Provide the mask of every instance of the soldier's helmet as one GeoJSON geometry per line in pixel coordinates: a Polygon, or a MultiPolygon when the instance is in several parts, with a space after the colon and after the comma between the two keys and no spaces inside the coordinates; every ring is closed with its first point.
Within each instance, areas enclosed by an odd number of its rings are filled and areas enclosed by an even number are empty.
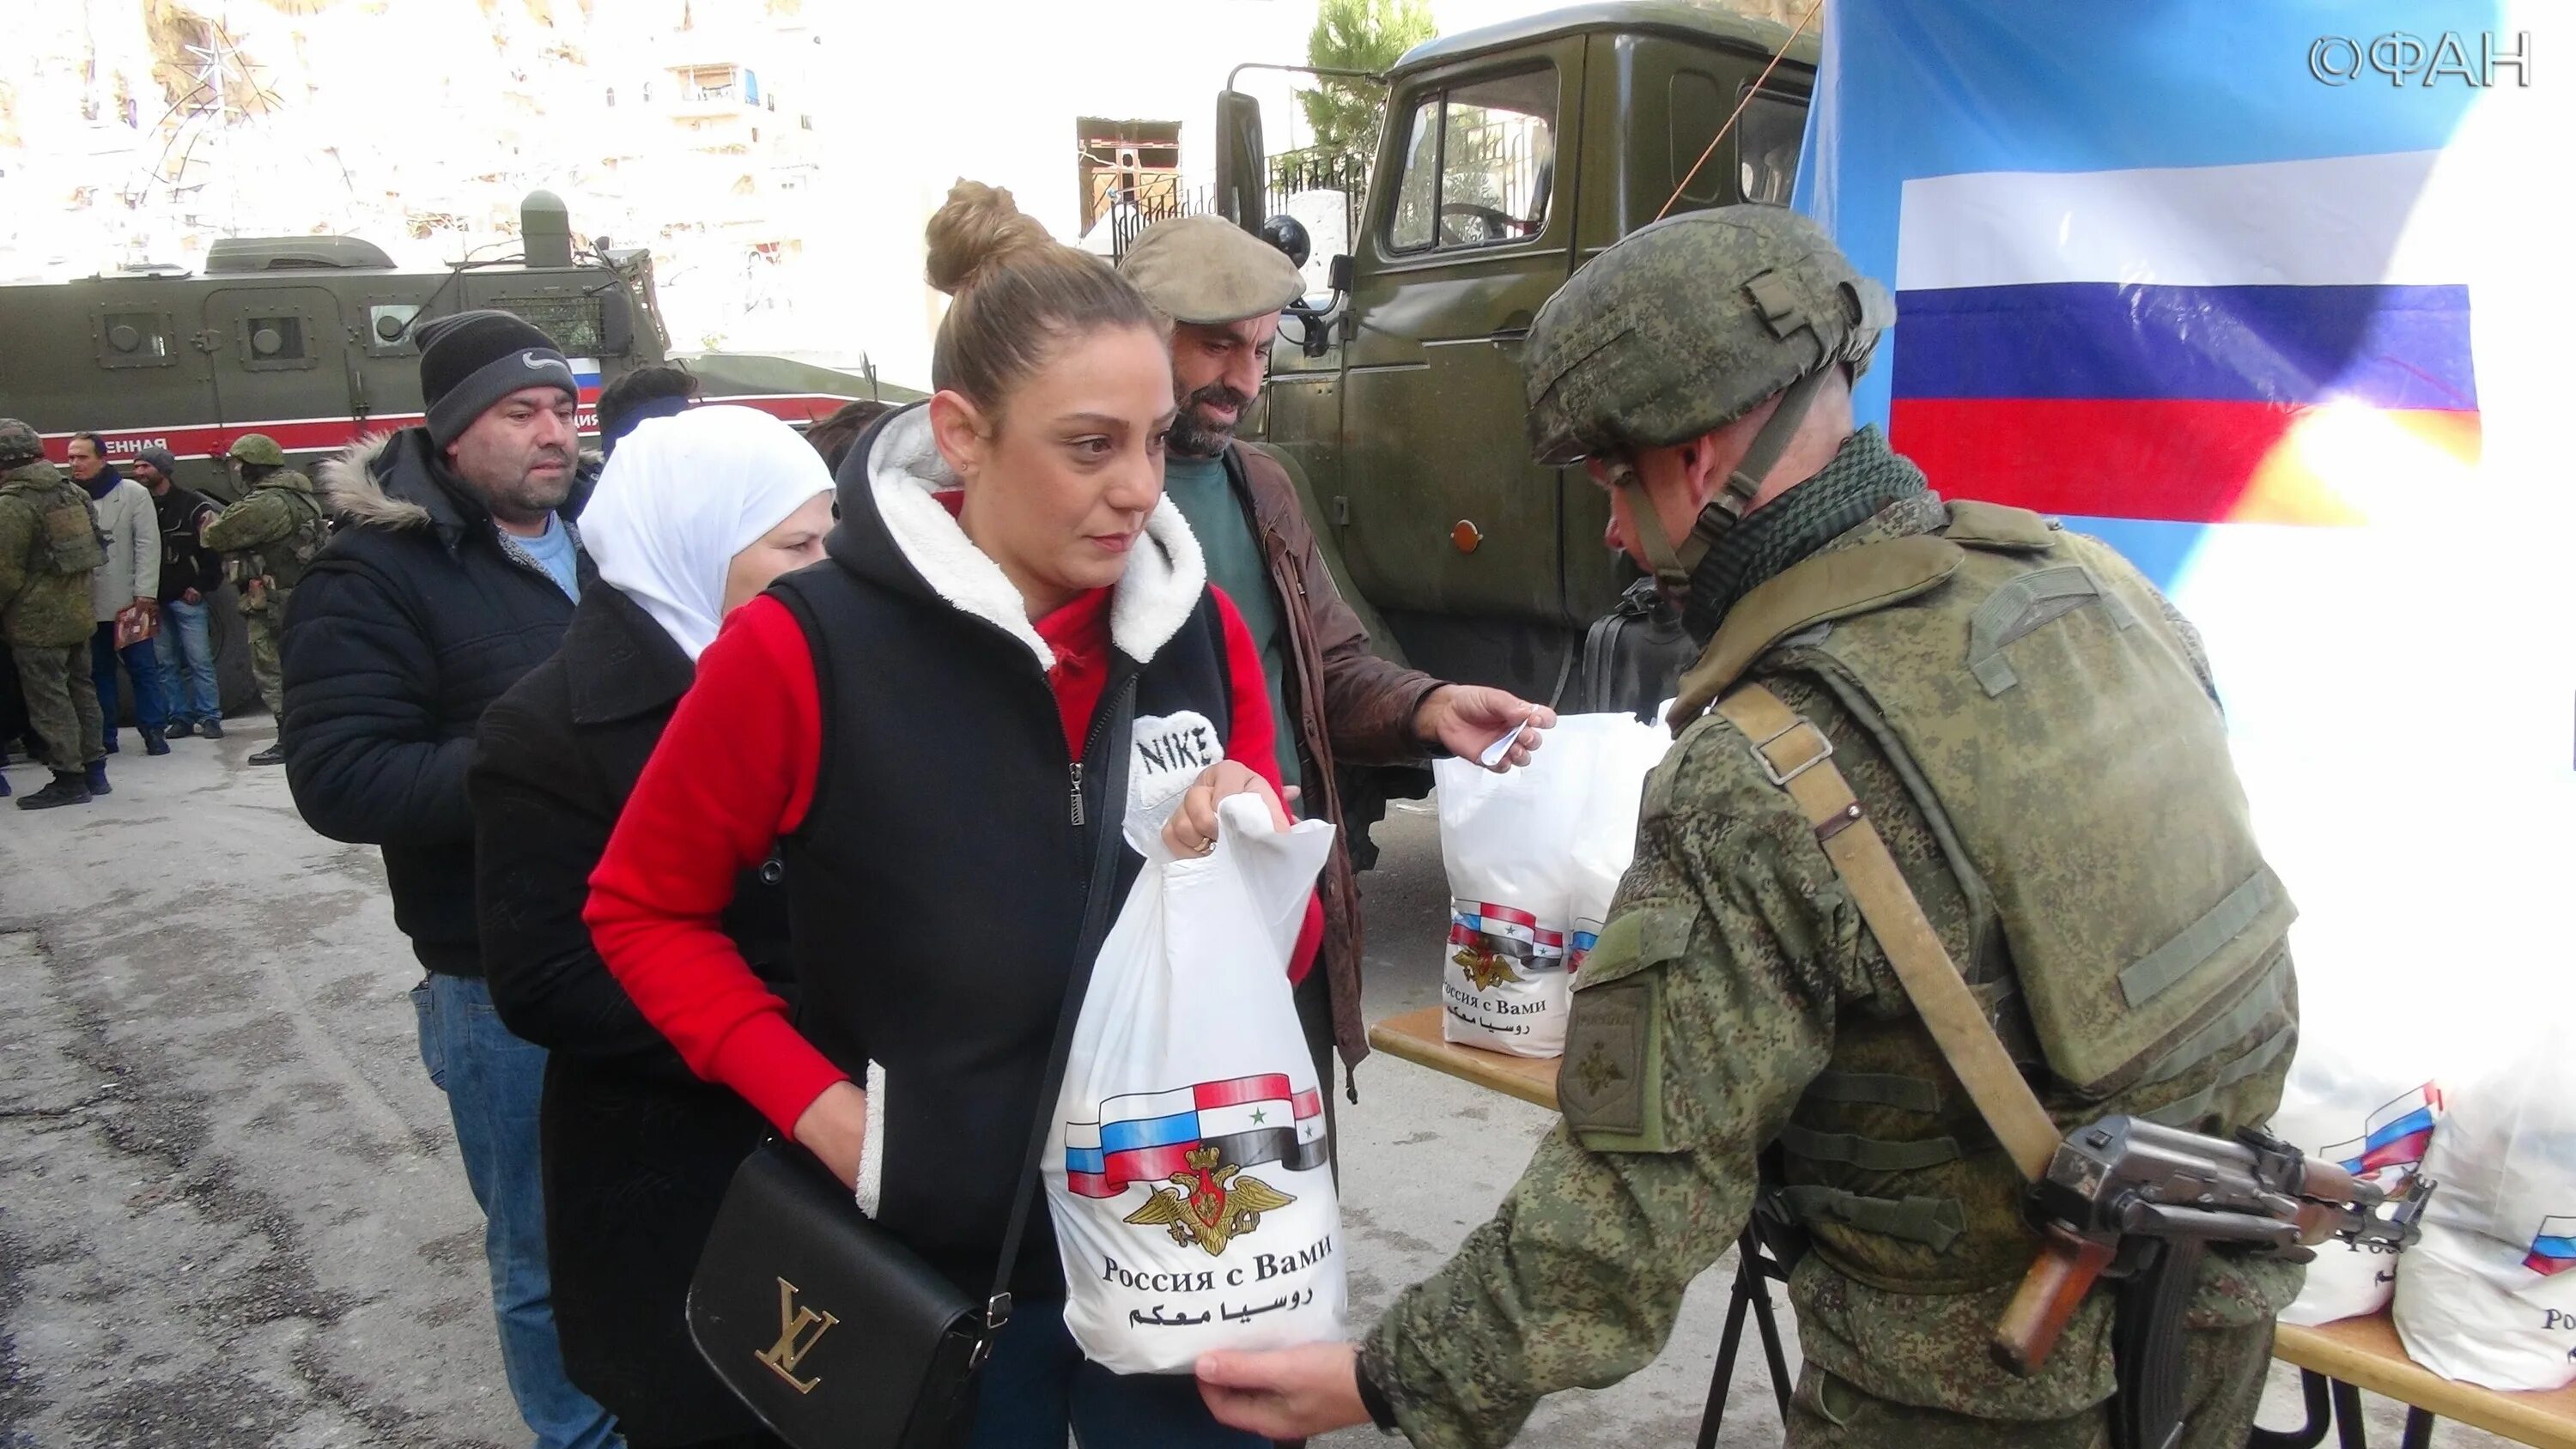
{"type": "Polygon", "coordinates": [[[244,435],[233,443],[225,456],[236,463],[282,467],[288,462],[285,453],[272,438],[264,434],[253,433],[244,435]]]}
{"type": "Polygon", "coordinates": [[[0,466],[12,466],[44,457],[41,437],[30,424],[15,418],[0,418],[0,466]]]}
{"type": "Polygon", "coordinates": [[[1672,216],[1630,234],[1579,270],[1541,309],[1527,339],[1524,361],[1528,438],[1537,462],[1558,465],[1680,443],[1730,423],[1802,377],[1841,362],[1859,374],[1895,310],[1885,288],[1858,273],[1817,224],[1782,207],[1746,204],[1672,216]]]}

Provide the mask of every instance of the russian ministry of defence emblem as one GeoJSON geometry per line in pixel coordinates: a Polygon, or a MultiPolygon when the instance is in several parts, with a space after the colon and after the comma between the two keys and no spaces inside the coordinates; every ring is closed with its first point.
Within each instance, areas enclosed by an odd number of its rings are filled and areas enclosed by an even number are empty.
{"type": "Polygon", "coordinates": [[[1221,1255],[1232,1240],[1256,1232],[1262,1216],[1297,1201],[1244,1170],[1274,1162],[1287,1172],[1323,1167],[1328,1161],[1320,1090],[1293,1091],[1285,1074],[1264,1074],[1158,1092],[1121,1095],[1104,1101],[1097,1122],[1066,1124],[1065,1168],[1068,1190],[1085,1198],[1116,1199],[1133,1186],[1149,1187],[1148,1199],[1122,1220],[1141,1227],[1163,1227],[1178,1244],[1221,1255]]]}

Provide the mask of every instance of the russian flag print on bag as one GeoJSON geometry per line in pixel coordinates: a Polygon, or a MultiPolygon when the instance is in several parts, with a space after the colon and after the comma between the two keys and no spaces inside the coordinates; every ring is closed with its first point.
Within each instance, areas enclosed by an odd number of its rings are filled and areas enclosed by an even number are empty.
{"type": "MultiPolygon", "coordinates": [[[[1163,849],[1159,831],[1191,769],[1155,770],[1149,758],[1133,777],[1125,837],[1147,860],[1102,949],[1077,1028],[1044,1171],[1067,1286],[1066,1323],[1086,1357],[1119,1373],[1185,1372],[1208,1350],[1277,1348],[1344,1337],[1345,1278],[1323,1093],[1296,1014],[1286,968],[1334,830],[1318,820],[1277,831],[1260,801],[1240,795],[1222,803],[1218,841],[1209,856],[1175,859],[1163,849]]],[[[1139,720],[1137,746],[1159,750],[1175,736],[1170,721],[1139,720]]]]}

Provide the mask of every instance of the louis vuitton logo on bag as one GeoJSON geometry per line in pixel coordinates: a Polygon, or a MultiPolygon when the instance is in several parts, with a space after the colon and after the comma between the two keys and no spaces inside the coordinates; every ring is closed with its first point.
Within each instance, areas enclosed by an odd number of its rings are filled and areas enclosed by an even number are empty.
{"type": "Polygon", "coordinates": [[[799,1394],[809,1393],[820,1383],[820,1376],[799,1380],[795,1372],[803,1358],[812,1351],[823,1335],[839,1321],[834,1314],[796,1304],[797,1287],[782,1277],[777,1280],[779,1289],[781,1332],[775,1344],[754,1356],[799,1394]]]}

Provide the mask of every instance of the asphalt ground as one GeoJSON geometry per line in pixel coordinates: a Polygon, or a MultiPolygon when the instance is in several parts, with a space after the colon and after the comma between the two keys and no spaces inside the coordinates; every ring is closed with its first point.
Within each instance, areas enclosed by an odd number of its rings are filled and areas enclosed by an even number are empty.
{"type": "MultiPolygon", "coordinates": [[[[91,805],[29,815],[0,804],[0,1449],[525,1445],[498,1364],[481,1238],[442,1099],[421,1070],[408,991],[420,973],[393,924],[376,853],[318,838],[295,815],[280,771],[242,763],[271,739],[266,723],[240,719],[224,741],[178,740],[170,757],[113,756],[115,794],[91,805]]],[[[1354,1323],[1364,1325],[1492,1211],[1549,1125],[1548,1113],[1383,1056],[1364,1065],[1340,1122],[1354,1323]]],[[[1539,1409],[1519,1443],[1575,1449],[1641,1449],[1694,1442],[1731,1283],[1731,1258],[1702,1275],[1661,1358],[1610,1390],[1562,1394],[1539,1409]]],[[[1400,803],[1377,833],[1384,857],[1367,876],[1370,1018],[1433,1003],[1448,901],[1431,814],[1400,803]]],[[[1747,1341],[1719,1442],[1733,1449],[1780,1442],[1762,1359],[1747,1341]]],[[[2298,1422],[2295,1379],[2277,1368],[2267,1423],[2298,1422]]],[[[2372,1429],[2393,1445],[2400,1412],[2374,1402],[2372,1429]]],[[[44,771],[22,760],[7,775],[21,793],[42,786],[44,771]]],[[[2435,1442],[2463,1446],[2502,1442],[2446,1424],[2435,1442]]],[[[1333,1449],[1385,1442],[1359,1429],[1316,1441],[1333,1449]]]]}

